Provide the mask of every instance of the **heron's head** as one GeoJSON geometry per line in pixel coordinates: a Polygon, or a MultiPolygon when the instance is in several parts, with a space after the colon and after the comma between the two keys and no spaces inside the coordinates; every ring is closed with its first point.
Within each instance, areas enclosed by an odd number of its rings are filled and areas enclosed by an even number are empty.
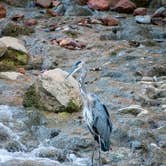
{"type": "Polygon", "coordinates": [[[84,63],[83,61],[77,61],[72,67],[70,72],[69,73],[65,78],[66,79],[71,75],[72,75],[78,71],[83,67],[84,63]]]}

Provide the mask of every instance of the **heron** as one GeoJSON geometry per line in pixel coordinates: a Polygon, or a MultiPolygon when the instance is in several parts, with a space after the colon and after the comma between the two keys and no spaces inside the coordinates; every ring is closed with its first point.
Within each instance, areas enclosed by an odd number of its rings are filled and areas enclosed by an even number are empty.
{"type": "MultiPolygon", "coordinates": [[[[95,141],[97,141],[98,145],[99,159],[99,166],[103,165],[102,164],[101,159],[101,150],[105,152],[110,150],[110,137],[112,130],[112,123],[110,117],[110,116],[106,107],[100,100],[98,96],[96,94],[88,93],[85,86],[85,79],[88,71],[86,65],[84,61],[79,61],[75,63],[71,69],[71,70],[65,79],[66,79],[71,75],[72,75],[78,71],[80,71],[80,74],[78,82],[83,104],[83,118],[90,132],[93,136],[95,141]]],[[[93,166],[94,158],[94,151],[96,150],[93,150],[91,161],[93,166]]]]}

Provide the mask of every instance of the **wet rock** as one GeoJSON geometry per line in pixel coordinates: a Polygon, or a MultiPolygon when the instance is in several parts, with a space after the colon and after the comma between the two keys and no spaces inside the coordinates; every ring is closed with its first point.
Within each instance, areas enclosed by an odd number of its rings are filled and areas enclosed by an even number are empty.
{"type": "Polygon", "coordinates": [[[91,165],[91,160],[90,162],[88,158],[80,158],[76,156],[76,155],[72,153],[73,154],[69,154],[68,153],[67,158],[70,162],[73,162],[73,165],[91,165]]]}
{"type": "Polygon", "coordinates": [[[147,14],[147,8],[145,8],[139,7],[141,8],[136,8],[133,13],[134,16],[138,15],[142,15],[142,16],[147,14]]]}
{"type": "Polygon", "coordinates": [[[64,153],[67,153],[63,150],[50,146],[51,147],[40,147],[34,150],[33,153],[33,155],[34,153],[36,157],[47,158],[54,160],[61,161],[61,162],[66,160],[66,154],[64,153]]]}
{"type": "Polygon", "coordinates": [[[88,0],[88,3],[87,3],[90,9],[91,8],[97,10],[108,10],[110,6],[109,0],[88,0]]]}
{"type": "Polygon", "coordinates": [[[6,149],[10,152],[13,152],[22,150],[21,144],[16,140],[18,138],[16,138],[17,136],[13,133],[11,129],[1,123],[0,124],[0,148],[6,149]]]}
{"type": "Polygon", "coordinates": [[[2,30],[2,32],[1,32],[3,36],[11,36],[15,37],[21,35],[28,35],[34,32],[34,29],[33,28],[22,25],[20,25],[13,23],[8,23],[2,30]]]}
{"type": "Polygon", "coordinates": [[[16,72],[0,72],[0,78],[3,79],[13,80],[17,80],[19,76],[20,77],[24,75],[23,74],[16,72]]]}
{"type": "Polygon", "coordinates": [[[15,38],[9,37],[2,37],[4,38],[0,38],[0,42],[4,44],[5,46],[5,48],[0,50],[7,50],[3,52],[3,55],[1,51],[0,64],[0,69],[1,71],[12,70],[16,70],[17,67],[26,66],[28,64],[29,56],[27,53],[27,51],[24,46],[21,42],[21,41],[15,38]]]}
{"type": "Polygon", "coordinates": [[[47,139],[51,139],[59,135],[60,131],[59,129],[53,128],[48,128],[44,126],[34,126],[33,125],[32,130],[34,133],[35,136],[36,134],[37,139],[41,142],[47,139]]]}
{"type": "Polygon", "coordinates": [[[76,151],[85,151],[92,148],[93,144],[94,144],[93,139],[85,138],[78,136],[69,136],[64,134],[60,134],[60,135],[56,137],[50,141],[52,146],[54,146],[60,149],[76,151]]]}
{"type": "Polygon", "coordinates": [[[65,15],[68,16],[88,16],[93,14],[92,10],[87,7],[87,6],[74,5],[69,7],[66,9],[65,15]]]}
{"type": "Polygon", "coordinates": [[[51,6],[52,0],[46,0],[48,1],[44,0],[36,0],[36,4],[44,8],[49,8],[51,6]]]}
{"type": "Polygon", "coordinates": [[[137,23],[148,24],[152,23],[151,22],[151,16],[147,15],[143,16],[136,16],[135,19],[137,23]]]}
{"type": "Polygon", "coordinates": [[[55,70],[50,70],[45,72],[40,76],[39,77],[35,84],[34,84],[29,88],[25,94],[24,99],[24,106],[29,107],[36,107],[42,110],[50,111],[54,112],[65,111],[69,112],[78,111],[80,110],[81,102],[79,89],[77,81],[72,77],[68,78],[70,79],[65,80],[65,76],[67,75],[67,72],[63,71],[60,69],[53,69],[55,70]]]}
{"type": "Polygon", "coordinates": [[[6,10],[4,6],[0,4],[0,19],[6,17],[6,10]]]}
{"type": "Polygon", "coordinates": [[[129,0],[121,0],[114,6],[116,7],[111,8],[114,10],[121,13],[132,13],[136,7],[136,5],[132,2],[129,0]]]}

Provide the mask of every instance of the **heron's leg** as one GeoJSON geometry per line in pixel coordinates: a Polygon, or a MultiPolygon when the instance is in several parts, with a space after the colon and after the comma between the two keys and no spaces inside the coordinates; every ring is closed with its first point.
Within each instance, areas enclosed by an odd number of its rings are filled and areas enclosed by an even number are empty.
{"type": "Polygon", "coordinates": [[[93,148],[91,160],[91,166],[94,166],[94,156],[95,148],[93,148]]]}
{"type": "Polygon", "coordinates": [[[98,134],[99,147],[99,166],[102,166],[101,155],[101,140],[99,135],[98,134]]]}

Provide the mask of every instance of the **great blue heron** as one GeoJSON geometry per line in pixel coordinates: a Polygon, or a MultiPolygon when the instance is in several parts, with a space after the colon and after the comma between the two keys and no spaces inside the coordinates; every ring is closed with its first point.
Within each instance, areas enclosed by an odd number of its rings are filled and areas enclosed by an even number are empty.
{"type": "MultiPolygon", "coordinates": [[[[71,72],[67,75],[66,79],[71,75],[80,70],[81,70],[79,80],[80,93],[81,93],[83,104],[83,117],[90,131],[94,138],[98,143],[99,147],[99,165],[101,166],[102,164],[100,154],[101,156],[101,150],[104,151],[109,151],[110,145],[110,136],[112,129],[112,125],[110,117],[106,107],[99,99],[99,98],[97,95],[93,94],[87,92],[85,86],[85,79],[87,74],[87,70],[85,62],[81,61],[79,61],[73,65],[71,72]]],[[[93,164],[94,152],[93,150],[92,159],[92,166],[93,164]]]]}

